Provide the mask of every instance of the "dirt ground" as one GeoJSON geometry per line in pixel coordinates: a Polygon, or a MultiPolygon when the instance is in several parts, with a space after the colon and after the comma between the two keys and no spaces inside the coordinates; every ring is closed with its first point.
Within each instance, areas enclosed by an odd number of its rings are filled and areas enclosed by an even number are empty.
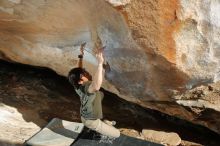
{"type": "MultiPolygon", "coordinates": [[[[0,146],[15,145],[20,145],[47,124],[51,119],[55,117],[70,121],[81,122],[79,113],[80,103],[78,96],[75,93],[72,86],[70,85],[65,77],[58,76],[57,74],[50,70],[43,68],[32,67],[23,65],[8,63],[0,60],[0,141],[0,146]]],[[[117,121],[117,126],[123,134],[135,137],[140,137],[140,132],[144,129],[150,129],[178,133],[182,140],[181,145],[220,145],[220,136],[203,127],[194,125],[182,120],[149,109],[145,109],[137,105],[133,104],[121,99],[113,94],[103,90],[105,97],[103,103],[103,110],[105,118],[108,119],[117,121]]]]}

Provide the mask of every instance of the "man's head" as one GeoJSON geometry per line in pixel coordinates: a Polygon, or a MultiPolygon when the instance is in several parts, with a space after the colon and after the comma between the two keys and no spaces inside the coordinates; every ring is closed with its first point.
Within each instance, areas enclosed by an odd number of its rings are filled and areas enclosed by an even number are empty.
{"type": "Polygon", "coordinates": [[[68,79],[71,84],[77,88],[80,87],[78,86],[84,83],[84,82],[91,81],[92,79],[92,77],[89,73],[89,72],[82,68],[75,68],[71,70],[68,75],[68,79]]]}

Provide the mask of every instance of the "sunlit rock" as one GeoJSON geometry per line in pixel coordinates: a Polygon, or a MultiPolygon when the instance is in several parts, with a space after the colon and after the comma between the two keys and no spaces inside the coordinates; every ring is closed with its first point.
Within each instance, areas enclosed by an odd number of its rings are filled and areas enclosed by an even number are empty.
{"type": "MultiPolygon", "coordinates": [[[[1,111],[0,118],[0,125],[2,129],[9,129],[11,130],[6,130],[1,132],[0,134],[1,142],[7,141],[11,143],[15,143],[20,142],[18,143],[23,143],[24,139],[27,139],[37,132],[36,131],[40,130],[40,127],[36,125],[36,124],[32,122],[28,122],[24,120],[21,113],[16,109],[6,105],[2,104],[1,103],[0,110],[1,111]],[[13,135],[12,133],[11,135],[11,131],[14,131],[13,135]],[[23,136],[20,136],[21,134],[23,136]],[[19,136],[17,136],[18,134],[19,136]]],[[[29,113],[31,114],[37,118],[39,117],[37,115],[33,115],[33,113],[29,113]]],[[[28,114],[28,111],[27,112],[28,114]]]]}
{"type": "MultiPolygon", "coordinates": [[[[81,0],[0,0],[0,58],[7,60],[31,65],[51,68],[60,75],[67,76],[70,69],[77,66],[77,57],[80,52],[79,47],[81,43],[87,42],[84,60],[84,65],[93,75],[97,64],[94,55],[95,50],[101,46],[106,46],[104,53],[106,60],[109,63],[111,70],[105,74],[106,80],[103,86],[106,90],[113,92],[125,99],[146,107],[158,110],[162,112],[192,121],[195,117],[194,113],[178,104],[185,105],[179,101],[175,103],[176,99],[170,97],[175,93],[183,92],[202,83],[215,82],[219,80],[220,30],[220,18],[219,14],[220,2],[216,0],[204,0],[206,1],[194,0],[128,0],[97,0],[93,1],[81,0]]],[[[195,121],[220,133],[219,129],[216,130],[215,123],[209,126],[206,122],[195,121]]],[[[215,110],[215,107],[206,106],[215,110]]]]}
{"type": "Polygon", "coordinates": [[[142,134],[145,139],[150,141],[160,143],[164,145],[168,145],[175,146],[180,145],[181,141],[181,140],[180,136],[176,133],[172,132],[156,131],[155,130],[143,129],[141,134],[142,134]]]}
{"type": "Polygon", "coordinates": [[[105,0],[114,6],[123,6],[130,3],[131,0],[105,0]]]}
{"type": "Polygon", "coordinates": [[[214,83],[207,86],[200,86],[188,91],[183,94],[172,97],[175,98],[178,104],[182,105],[189,108],[189,109],[194,115],[191,120],[196,123],[198,123],[202,125],[205,125],[214,131],[218,133],[219,133],[220,125],[217,123],[220,123],[220,82],[216,82],[218,83],[214,83]]]}
{"type": "Polygon", "coordinates": [[[197,0],[191,1],[193,0],[180,0],[181,7],[177,14],[178,18],[183,22],[181,30],[177,33],[175,35],[177,58],[177,65],[180,69],[186,73],[192,78],[188,84],[189,88],[199,83],[204,82],[210,82],[214,81],[215,82],[219,80],[220,74],[220,40],[220,1],[214,0],[207,0],[203,1],[197,0]]]}

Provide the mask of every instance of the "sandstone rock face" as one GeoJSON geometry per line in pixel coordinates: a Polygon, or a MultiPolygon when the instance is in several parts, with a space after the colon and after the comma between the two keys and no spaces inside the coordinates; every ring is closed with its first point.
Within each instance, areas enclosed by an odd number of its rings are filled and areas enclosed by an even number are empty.
{"type": "Polygon", "coordinates": [[[143,50],[134,42],[130,34],[127,26],[122,15],[110,5],[106,2],[102,0],[95,1],[89,1],[85,0],[79,1],[58,1],[51,0],[47,1],[25,0],[18,2],[3,0],[1,3],[2,10],[1,15],[1,35],[3,39],[0,41],[1,46],[0,50],[3,58],[26,64],[48,67],[54,70],[58,73],[66,76],[70,69],[77,66],[77,57],[79,53],[79,45],[83,42],[87,42],[85,58],[85,67],[93,73],[92,67],[97,64],[93,53],[97,46],[106,45],[105,56],[111,66],[112,72],[108,75],[109,81],[112,80],[113,85],[119,83],[116,88],[120,88],[121,92],[129,94],[134,97],[138,94],[143,93],[145,89],[145,80],[147,64],[147,60],[143,50]],[[134,75],[134,73],[139,73],[139,79],[135,79],[127,80],[127,78],[134,75]],[[140,92],[131,87],[127,86],[128,83],[134,86],[140,86],[140,92]],[[113,80],[114,78],[119,76],[123,77],[119,80],[113,80]]]}
{"type": "MultiPolygon", "coordinates": [[[[10,61],[20,62],[20,63],[51,68],[59,74],[66,76],[70,69],[77,66],[77,57],[79,53],[79,47],[82,42],[87,42],[84,65],[93,75],[95,70],[96,62],[94,55],[96,48],[102,45],[106,46],[104,53],[106,59],[110,65],[111,71],[106,73],[106,80],[103,86],[106,89],[117,94],[121,97],[139,104],[143,106],[151,108],[192,121],[195,117],[194,113],[189,111],[183,107],[175,103],[176,98],[171,98],[173,93],[185,91],[199,84],[220,80],[219,76],[220,18],[219,12],[220,8],[220,2],[217,0],[206,0],[202,1],[198,0],[146,0],[142,1],[138,0],[63,0],[62,2],[58,0],[0,0],[0,35],[2,39],[0,41],[0,58],[10,61]]],[[[207,126],[220,133],[219,129],[213,126],[207,126]]],[[[206,126],[205,122],[196,122],[206,126]]],[[[211,108],[216,111],[215,106],[211,108]]]]}
{"type": "Polygon", "coordinates": [[[181,7],[177,14],[179,20],[183,21],[183,25],[180,31],[175,34],[176,47],[177,57],[177,66],[182,70],[188,74],[192,79],[189,83],[189,86],[192,86],[202,81],[206,82],[209,81],[218,81],[220,76],[220,70],[219,66],[220,59],[219,55],[220,47],[220,13],[219,14],[220,8],[220,1],[216,0],[207,0],[203,1],[197,0],[194,1],[190,0],[181,0],[180,3],[181,7]]]}
{"type": "Polygon", "coordinates": [[[194,116],[192,117],[191,121],[195,123],[200,123],[198,124],[204,125],[209,128],[218,133],[219,133],[220,129],[220,124],[219,126],[220,120],[220,82],[216,82],[218,83],[211,84],[207,86],[200,86],[191,90],[187,91],[183,94],[175,96],[173,97],[176,99],[177,103],[184,106],[188,108],[188,111],[192,111],[190,112],[193,113],[194,116]]]}
{"type": "MultiPolygon", "coordinates": [[[[23,143],[23,142],[34,134],[41,129],[40,128],[40,127],[35,124],[36,123],[30,122],[28,123],[27,121],[25,124],[25,120],[22,118],[22,114],[17,111],[16,109],[3,104],[1,104],[0,111],[1,109],[0,121],[0,125],[2,129],[8,129],[4,131],[0,132],[1,142],[4,141],[12,143],[16,143],[14,145],[17,143],[23,143]],[[14,131],[14,134],[11,134],[11,131],[14,131]],[[21,136],[17,136],[17,137],[14,135],[23,135],[21,136]],[[11,130],[8,130],[9,129],[11,130]]],[[[32,112],[31,114],[33,114],[32,112]]]]}
{"type": "Polygon", "coordinates": [[[114,6],[123,6],[130,3],[131,0],[105,0],[114,6]]]}
{"type": "Polygon", "coordinates": [[[154,142],[160,143],[164,145],[166,145],[175,146],[180,145],[181,141],[181,139],[177,133],[169,132],[158,131],[152,130],[148,130],[144,129],[141,134],[143,135],[144,139],[154,142]]]}

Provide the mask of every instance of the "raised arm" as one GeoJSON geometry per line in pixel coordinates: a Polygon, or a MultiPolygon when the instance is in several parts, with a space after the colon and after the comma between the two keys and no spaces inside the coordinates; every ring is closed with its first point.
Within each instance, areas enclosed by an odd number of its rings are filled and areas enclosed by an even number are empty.
{"type": "Polygon", "coordinates": [[[83,58],[84,52],[84,48],[86,44],[87,43],[83,43],[82,45],[81,43],[80,49],[81,53],[82,54],[78,55],[79,60],[78,65],[79,68],[83,68],[83,58]]]}
{"type": "Polygon", "coordinates": [[[89,94],[90,93],[94,93],[94,92],[99,90],[101,87],[103,79],[103,63],[104,61],[103,54],[101,51],[97,53],[96,56],[98,62],[98,66],[95,74],[93,78],[93,80],[91,84],[88,89],[89,94]]]}

